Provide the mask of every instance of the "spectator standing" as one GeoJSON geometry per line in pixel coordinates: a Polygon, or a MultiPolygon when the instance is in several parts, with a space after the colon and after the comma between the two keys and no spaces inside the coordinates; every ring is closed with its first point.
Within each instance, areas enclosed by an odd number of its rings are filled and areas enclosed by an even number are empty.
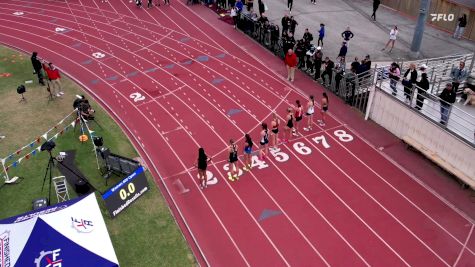
{"type": "Polygon", "coordinates": [[[287,14],[284,14],[284,16],[281,20],[282,28],[282,35],[286,34],[288,32],[290,23],[290,19],[287,14]]]}
{"type": "Polygon", "coordinates": [[[359,70],[361,64],[360,63],[358,57],[355,57],[354,61],[351,64],[351,68],[349,69],[355,73],[359,70]]]}
{"type": "Polygon", "coordinates": [[[237,26],[237,9],[235,7],[231,7],[230,14],[231,18],[232,16],[234,26],[232,27],[236,28],[237,26]]]}
{"type": "Polygon", "coordinates": [[[39,84],[43,85],[44,87],[45,83],[43,77],[43,73],[42,71],[43,67],[41,62],[37,57],[37,52],[33,52],[31,58],[32,65],[34,70],[34,74],[36,74],[37,75],[39,84]]]}
{"type": "Polygon", "coordinates": [[[258,0],[258,8],[260,16],[262,16],[262,15],[265,11],[265,5],[263,1],[262,0],[258,0]]]}
{"type": "Polygon", "coordinates": [[[350,40],[354,37],[354,35],[351,31],[349,25],[344,32],[343,31],[341,35],[342,37],[347,43],[348,44],[350,40]]]}
{"type": "Polygon", "coordinates": [[[242,11],[244,6],[241,0],[237,0],[234,6],[236,7],[237,14],[239,17],[242,11]]]}
{"type": "Polygon", "coordinates": [[[43,66],[43,67],[49,79],[50,89],[52,94],[57,96],[58,97],[59,97],[65,93],[62,91],[61,80],[60,82],[61,77],[58,69],[51,62],[47,65],[44,61],[43,66]]]}
{"type": "Polygon", "coordinates": [[[287,74],[287,79],[292,82],[294,81],[295,67],[296,69],[297,63],[297,58],[295,54],[292,49],[289,49],[285,57],[285,63],[287,68],[288,76],[287,74]]]}
{"type": "Polygon", "coordinates": [[[380,3],[381,3],[380,0],[374,0],[373,3],[373,12],[371,16],[371,17],[375,22],[376,20],[376,12],[379,7],[380,3]]]}
{"type": "Polygon", "coordinates": [[[317,80],[320,78],[321,68],[322,64],[323,56],[322,48],[319,46],[315,49],[317,50],[314,56],[314,62],[315,74],[314,79],[317,80]]]}
{"type": "Polygon", "coordinates": [[[295,54],[297,55],[298,59],[298,68],[303,68],[305,65],[305,46],[303,40],[298,40],[295,49],[295,54]]]}
{"type": "Polygon", "coordinates": [[[303,38],[304,44],[305,42],[306,49],[310,49],[310,44],[312,40],[313,42],[313,35],[309,32],[308,28],[306,28],[304,33],[303,38]]]}
{"type": "Polygon", "coordinates": [[[325,59],[325,67],[324,71],[321,76],[322,79],[324,84],[325,84],[325,77],[327,74],[328,78],[328,84],[330,84],[332,80],[333,74],[333,70],[335,66],[334,62],[327,57],[325,59]]]}
{"type": "Polygon", "coordinates": [[[458,20],[456,29],[454,33],[453,38],[460,39],[463,35],[467,22],[467,18],[466,14],[463,14],[458,20]]]}
{"type": "Polygon", "coordinates": [[[341,60],[345,61],[345,59],[347,52],[347,43],[345,42],[343,42],[338,55],[337,57],[341,60]]]}
{"type": "Polygon", "coordinates": [[[390,47],[389,53],[391,53],[393,48],[394,48],[395,42],[397,38],[398,32],[398,27],[395,25],[392,30],[391,30],[389,35],[389,39],[386,45],[381,51],[384,51],[391,43],[391,49],[390,47]]]}
{"type": "Polygon", "coordinates": [[[287,0],[287,7],[289,11],[289,13],[290,15],[292,10],[293,4],[293,0],[287,0]]]}
{"type": "Polygon", "coordinates": [[[153,5],[152,0],[148,0],[147,7],[149,8],[153,7],[153,5]]]}
{"type": "Polygon", "coordinates": [[[417,78],[418,74],[416,69],[416,65],[413,63],[411,63],[409,68],[404,74],[402,83],[404,87],[404,93],[406,101],[409,104],[412,98],[413,94],[413,85],[417,82],[417,78]]]}
{"type": "Polygon", "coordinates": [[[389,70],[390,86],[390,87],[392,90],[392,95],[396,96],[397,94],[397,84],[400,78],[400,68],[398,64],[394,62],[393,62],[389,70]]]}
{"type": "Polygon", "coordinates": [[[316,51],[315,46],[311,45],[310,49],[306,52],[306,70],[310,75],[314,75],[313,70],[314,72],[314,60],[316,51]]]}
{"type": "Polygon", "coordinates": [[[447,124],[450,113],[452,106],[453,102],[454,104],[456,99],[456,94],[451,83],[447,83],[445,88],[439,96],[440,100],[441,119],[440,123],[443,125],[447,124]]]}
{"type": "Polygon", "coordinates": [[[463,67],[465,67],[465,62],[461,61],[459,64],[459,68],[454,67],[452,70],[450,75],[452,79],[453,90],[456,92],[457,91],[460,84],[462,82],[467,78],[468,74],[467,70],[463,67]]]}
{"type": "Polygon", "coordinates": [[[422,72],[420,81],[415,84],[418,86],[417,91],[416,107],[414,107],[418,110],[421,110],[423,106],[424,100],[426,96],[427,93],[426,93],[429,88],[429,81],[426,73],[423,73],[422,72]]]}
{"type": "Polygon", "coordinates": [[[292,34],[295,34],[295,31],[296,27],[298,24],[292,15],[290,18],[290,23],[289,27],[290,25],[289,29],[292,34]]]}
{"type": "Polygon", "coordinates": [[[311,3],[315,5],[316,5],[316,0],[311,0],[311,3]]]}
{"type": "MultiPolygon", "coordinates": [[[[246,0],[246,4],[247,10],[248,12],[252,12],[254,4],[253,0],[246,0]]],[[[262,4],[262,1],[258,1],[261,2],[262,4]]]]}
{"type": "Polygon", "coordinates": [[[170,5],[170,4],[169,0],[164,0],[164,5],[170,5]]]}
{"type": "Polygon", "coordinates": [[[287,50],[291,49],[293,50],[296,43],[292,33],[289,33],[283,40],[283,47],[284,51],[289,51],[287,50]]]}
{"type": "Polygon", "coordinates": [[[422,75],[423,73],[427,73],[428,66],[426,64],[422,64],[419,68],[418,75],[419,73],[418,77],[418,81],[420,81],[422,79],[422,75]]]}
{"type": "Polygon", "coordinates": [[[317,45],[319,46],[323,46],[323,39],[325,35],[325,26],[322,22],[320,25],[320,30],[318,31],[319,35],[318,41],[317,45]]]}

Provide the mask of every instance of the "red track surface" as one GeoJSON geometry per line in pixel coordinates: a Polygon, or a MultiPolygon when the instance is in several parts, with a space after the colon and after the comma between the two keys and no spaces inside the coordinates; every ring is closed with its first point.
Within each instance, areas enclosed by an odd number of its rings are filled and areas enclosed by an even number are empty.
{"type": "MultiPolygon", "coordinates": [[[[194,13],[193,8],[202,14],[206,13],[202,7],[196,6],[190,8],[179,2],[149,10],[138,9],[127,1],[111,1],[114,5],[91,0],[71,1],[32,1],[0,0],[0,42],[28,52],[37,51],[42,57],[52,61],[102,103],[121,125],[146,161],[200,263],[216,266],[326,266],[405,266],[475,266],[475,242],[473,221],[390,161],[365,141],[353,130],[333,116],[324,128],[315,125],[313,130],[280,147],[282,153],[255,167],[237,182],[228,181],[223,167],[227,159],[226,144],[230,138],[238,139],[241,147],[243,133],[250,133],[257,140],[261,121],[269,121],[273,110],[283,117],[286,108],[297,99],[305,102],[306,96],[294,88],[263,63],[275,59],[244,36],[239,46],[194,13]],[[208,169],[219,182],[203,191],[199,190],[193,165],[200,145],[204,147],[215,163],[208,169]],[[312,139],[322,135],[328,143],[328,148],[312,139]],[[335,132],[350,134],[349,140],[338,137],[335,132]],[[274,212],[274,216],[262,217],[264,209],[274,212]],[[105,54],[104,58],[96,58],[91,55],[98,52],[105,54]],[[228,116],[232,108],[242,111],[228,116]],[[57,33],[57,27],[67,30],[57,33]],[[13,15],[20,10],[24,15],[13,15]]],[[[241,34],[228,31],[232,36],[241,34]]]]}

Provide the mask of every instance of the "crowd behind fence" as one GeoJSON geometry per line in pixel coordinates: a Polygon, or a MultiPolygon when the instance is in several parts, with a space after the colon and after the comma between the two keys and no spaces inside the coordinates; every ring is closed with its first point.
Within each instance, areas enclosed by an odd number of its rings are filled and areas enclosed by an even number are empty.
{"type": "MultiPolygon", "coordinates": [[[[474,54],[454,55],[437,58],[412,61],[396,61],[400,66],[401,73],[405,72],[412,63],[418,66],[426,65],[430,87],[427,91],[423,90],[415,84],[405,89],[399,80],[393,80],[398,92],[394,97],[409,107],[415,109],[425,118],[433,121],[472,145],[475,145],[475,116],[465,111],[458,106],[440,99],[439,95],[451,80],[451,71],[461,61],[465,62],[471,73],[473,69],[474,54]]],[[[320,81],[322,85],[349,104],[364,113],[368,105],[370,90],[375,86],[389,93],[393,91],[388,73],[388,66],[376,67],[361,72],[348,68],[344,60],[335,64],[330,70],[325,69],[327,64],[323,61],[316,65],[314,58],[306,55],[300,59],[299,68],[316,80],[320,81]],[[322,66],[320,70],[313,69],[322,66]],[[310,63],[311,68],[307,68],[310,63]]],[[[281,58],[285,57],[284,43],[279,26],[267,21],[261,22],[257,15],[252,13],[241,13],[238,22],[237,27],[252,38],[281,58]]],[[[460,95],[464,88],[471,85],[460,86],[456,94],[460,95]]]]}

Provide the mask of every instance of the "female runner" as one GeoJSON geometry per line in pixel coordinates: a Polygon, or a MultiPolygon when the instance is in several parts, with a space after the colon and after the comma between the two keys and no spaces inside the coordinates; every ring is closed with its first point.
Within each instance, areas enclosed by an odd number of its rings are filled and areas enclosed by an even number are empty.
{"type": "Polygon", "coordinates": [[[283,142],[288,142],[292,135],[292,131],[294,127],[293,120],[294,120],[291,107],[290,106],[287,110],[288,113],[286,117],[287,124],[285,126],[285,130],[283,134],[283,142]],[[287,134],[288,136],[288,137],[286,136],[287,134]]]}
{"type": "Polygon", "coordinates": [[[312,129],[312,127],[314,111],[315,104],[314,97],[315,96],[311,95],[309,96],[309,100],[307,104],[307,110],[306,114],[308,119],[308,124],[306,128],[303,129],[306,131],[308,131],[312,129]]]}
{"type": "Polygon", "coordinates": [[[228,175],[229,180],[234,181],[236,178],[238,181],[238,173],[239,169],[238,168],[238,154],[237,150],[238,146],[235,143],[233,139],[230,139],[229,154],[229,170],[230,168],[229,177],[228,175]]]}
{"type": "Polygon", "coordinates": [[[244,149],[244,165],[243,169],[246,171],[250,171],[252,167],[251,160],[252,149],[253,143],[251,138],[249,134],[245,134],[244,149]]]}
{"type": "Polygon", "coordinates": [[[297,104],[295,111],[295,126],[294,128],[295,130],[293,134],[295,136],[297,136],[299,131],[299,123],[302,119],[303,115],[303,110],[302,105],[301,105],[299,100],[296,100],[296,106],[297,104]]]}
{"type": "Polygon", "coordinates": [[[328,106],[329,102],[327,94],[324,91],[321,101],[321,111],[322,119],[318,121],[320,122],[319,125],[321,126],[325,126],[326,124],[325,125],[326,119],[325,121],[327,110],[328,112],[328,106]]]}
{"type": "Polygon", "coordinates": [[[262,126],[261,136],[260,143],[261,147],[260,154],[260,159],[263,160],[265,159],[268,153],[268,147],[269,139],[268,141],[269,136],[268,131],[268,127],[266,123],[264,121],[261,126],[262,126]]]}
{"type": "Polygon", "coordinates": [[[278,136],[279,128],[280,121],[277,116],[276,113],[273,113],[273,118],[271,124],[272,129],[271,130],[271,135],[272,145],[273,149],[277,149],[278,141],[278,136]]]}
{"type": "Polygon", "coordinates": [[[204,149],[203,148],[199,148],[199,153],[198,158],[195,165],[198,169],[199,180],[200,188],[202,189],[207,188],[207,179],[206,174],[207,164],[212,160],[205,153],[204,149]]]}

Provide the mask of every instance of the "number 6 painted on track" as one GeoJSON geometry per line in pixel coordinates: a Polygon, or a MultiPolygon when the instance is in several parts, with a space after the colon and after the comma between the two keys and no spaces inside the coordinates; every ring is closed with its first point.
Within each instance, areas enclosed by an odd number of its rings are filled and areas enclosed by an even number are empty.
{"type": "Polygon", "coordinates": [[[145,96],[142,96],[140,93],[136,92],[131,94],[130,93],[130,98],[131,98],[135,101],[133,102],[137,102],[145,100],[145,96]]]}

